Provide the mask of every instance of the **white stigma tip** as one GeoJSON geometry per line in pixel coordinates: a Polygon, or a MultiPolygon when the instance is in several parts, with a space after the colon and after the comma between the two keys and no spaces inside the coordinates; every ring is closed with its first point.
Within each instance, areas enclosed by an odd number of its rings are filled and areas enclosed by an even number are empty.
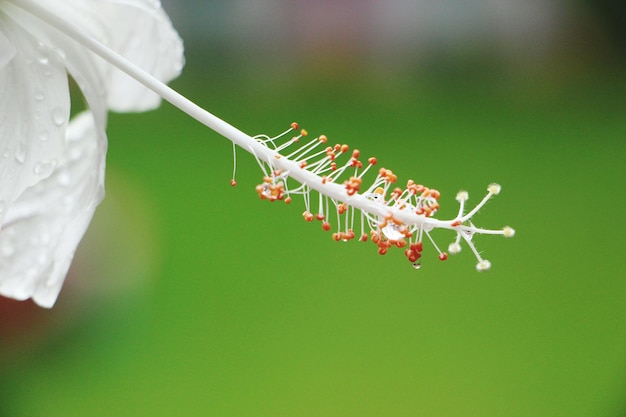
{"type": "Polygon", "coordinates": [[[493,183],[489,185],[488,190],[491,193],[495,195],[499,194],[501,190],[501,186],[499,184],[493,183]]]}
{"type": "Polygon", "coordinates": [[[482,260],[476,265],[476,269],[480,272],[490,269],[491,265],[491,263],[487,260],[482,260]]]}
{"type": "Polygon", "coordinates": [[[448,250],[451,254],[456,254],[460,252],[461,250],[461,245],[458,243],[454,242],[449,245],[448,250]]]}
{"type": "Polygon", "coordinates": [[[507,226],[503,228],[503,235],[508,238],[513,237],[515,234],[515,230],[512,228],[508,226],[507,226]]]}
{"type": "Polygon", "coordinates": [[[459,191],[456,196],[456,200],[460,202],[463,201],[467,201],[469,197],[468,192],[466,191],[459,191]]]}

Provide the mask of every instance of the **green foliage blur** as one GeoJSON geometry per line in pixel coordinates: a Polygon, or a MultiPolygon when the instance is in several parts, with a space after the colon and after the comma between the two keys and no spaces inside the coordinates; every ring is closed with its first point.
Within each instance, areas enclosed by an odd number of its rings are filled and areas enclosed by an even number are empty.
{"type": "MultiPolygon", "coordinates": [[[[327,61],[310,61],[289,72],[257,67],[226,52],[189,45],[185,74],[171,85],[180,92],[249,134],[277,134],[296,121],[312,135],[326,134],[330,140],[351,145],[398,174],[401,184],[409,178],[441,191],[441,218],[457,214],[456,191],[467,189],[471,202],[478,202],[491,182],[501,183],[502,191],[474,218],[478,226],[499,228],[508,224],[517,230],[515,238],[477,236],[477,246],[492,263],[492,270],[479,274],[468,248],[442,263],[427,244],[421,270],[414,270],[398,249],[380,257],[372,243],[336,243],[319,225],[302,221],[303,204],[297,199],[290,205],[260,201],[254,191],[262,176],[252,156],[238,151],[236,188],[230,187],[232,144],[167,104],[151,113],[110,115],[106,197],[82,246],[57,306],[49,312],[21,302],[1,310],[0,355],[0,416],[374,416],[617,417],[626,414],[626,276],[620,255],[626,241],[620,215],[626,202],[623,191],[626,154],[626,79],[622,62],[572,65],[566,59],[540,69],[507,70],[483,60],[392,72],[327,61]]],[[[443,249],[453,236],[441,230],[432,234],[443,249]]]]}

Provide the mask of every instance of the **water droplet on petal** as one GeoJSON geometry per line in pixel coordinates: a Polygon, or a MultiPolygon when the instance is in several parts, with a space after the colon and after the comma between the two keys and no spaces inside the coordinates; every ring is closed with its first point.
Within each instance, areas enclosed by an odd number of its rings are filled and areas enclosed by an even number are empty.
{"type": "Polygon", "coordinates": [[[43,42],[38,42],[37,51],[37,62],[38,62],[42,65],[48,65],[49,61],[49,56],[47,48],[43,42]]]}
{"type": "Polygon", "coordinates": [[[35,93],[34,97],[36,101],[43,101],[45,98],[45,96],[43,92],[39,91],[35,93]]]}
{"type": "Polygon", "coordinates": [[[40,141],[45,142],[49,139],[49,132],[44,130],[40,132],[39,137],[40,141]]]}
{"type": "Polygon", "coordinates": [[[412,264],[412,267],[415,269],[420,269],[421,267],[421,263],[417,262],[416,262],[412,264]]]}
{"type": "Polygon", "coordinates": [[[35,174],[42,178],[46,178],[50,176],[52,173],[57,164],[57,160],[52,160],[48,161],[44,161],[37,164],[34,168],[34,170],[35,174]]]}
{"type": "Polygon", "coordinates": [[[21,143],[15,153],[15,158],[18,163],[24,163],[26,159],[26,151],[25,147],[23,143],[21,143]]]}
{"type": "Polygon", "coordinates": [[[72,180],[71,176],[68,171],[67,172],[66,170],[59,173],[57,179],[58,183],[62,186],[68,187],[67,186],[71,185],[72,180]]]}
{"type": "Polygon", "coordinates": [[[62,126],[66,121],[65,113],[62,108],[58,107],[57,107],[52,110],[52,114],[53,122],[58,126],[62,126]]]}

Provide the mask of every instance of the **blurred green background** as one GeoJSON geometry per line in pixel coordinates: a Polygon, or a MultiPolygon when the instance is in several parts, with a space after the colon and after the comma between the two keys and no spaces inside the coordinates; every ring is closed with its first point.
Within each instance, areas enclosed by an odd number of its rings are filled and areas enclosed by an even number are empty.
{"type": "MultiPolygon", "coordinates": [[[[317,8],[305,2],[220,2],[188,2],[165,3],[188,46],[185,74],[172,84],[177,90],[249,134],[278,134],[296,120],[313,135],[325,134],[333,141],[350,144],[394,171],[403,183],[408,177],[441,191],[441,217],[455,216],[457,190],[469,190],[471,203],[479,201],[490,182],[500,182],[504,189],[475,219],[478,226],[498,228],[509,224],[517,230],[516,238],[476,237],[478,247],[492,263],[492,270],[478,274],[468,249],[442,263],[427,244],[421,270],[414,270],[399,250],[380,257],[372,243],[336,243],[318,225],[303,222],[298,199],[289,206],[260,201],[253,189],[262,179],[253,158],[239,151],[237,187],[231,188],[231,144],[167,104],[151,113],[110,116],[106,198],[82,244],[67,283],[54,310],[6,300],[0,303],[0,416],[611,416],[626,416],[626,276],[621,256],[626,240],[622,223],[626,121],[626,69],[619,13],[597,13],[611,8],[611,2],[596,2],[597,10],[582,3],[536,2],[532,13],[516,13],[513,0],[493,2],[515,10],[499,19],[499,26],[517,28],[511,33],[485,31],[488,21],[469,5],[464,15],[440,13],[428,32],[389,36],[367,15],[358,2],[320,2],[317,8]],[[265,26],[268,13],[255,15],[256,27],[237,13],[269,4],[292,4],[292,15],[275,17],[278,24],[265,26]],[[197,28],[196,15],[210,20],[206,27],[197,28]],[[459,34],[446,32],[454,25],[464,28],[459,34]]],[[[433,234],[443,248],[453,237],[443,230],[433,234]]],[[[395,15],[410,20],[398,5],[395,15]]]]}

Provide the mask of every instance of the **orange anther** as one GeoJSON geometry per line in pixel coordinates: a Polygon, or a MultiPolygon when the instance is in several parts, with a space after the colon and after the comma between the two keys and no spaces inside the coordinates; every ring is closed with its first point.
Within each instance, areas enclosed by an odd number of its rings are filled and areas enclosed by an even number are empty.
{"type": "Polygon", "coordinates": [[[297,122],[293,122],[291,123],[291,127],[293,130],[297,130],[299,126],[297,122]]]}
{"type": "Polygon", "coordinates": [[[422,252],[423,250],[423,246],[422,242],[416,242],[410,246],[412,250],[414,250],[418,252],[422,252]]]}
{"type": "Polygon", "coordinates": [[[307,211],[306,211],[302,214],[306,222],[312,222],[314,218],[313,214],[307,211]]]}
{"type": "Polygon", "coordinates": [[[333,233],[332,238],[336,241],[340,241],[341,239],[341,235],[338,233],[333,233]]]}
{"type": "Polygon", "coordinates": [[[324,231],[328,231],[332,228],[331,227],[330,223],[326,222],[323,222],[322,224],[322,228],[324,231]]]}
{"type": "Polygon", "coordinates": [[[342,203],[337,206],[338,212],[340,214],[344,214],[346,212],[347,208],[347,207],[346,203],[342,203]]]}
{"type": "Polygon", "coordinates": [[[348,151],[349,150],[349,146],[346,144],[342,144],[344,145],[341,145],[340,149],[342,153],[344,153],[348,151]]]}
{"type": "Polygon", "coordinates": [[[363,233],[360,238],[359,240],[364,242],[368,240],[368,235],[364,233],[363,233]]]}
{"type": "Polygon", "coordinates": [[[444,252],[439,255],[439,259],[443,261],[446,260],[447,260],[448,256],[447,253],[444,252]]]}
{"type": "Polygon", "coordinates": [[[303,169],[307,166],[307,162],[305,161],[303,161],[299,164],[300,168],[304,168],[303,169]]]}
{"type": "Polygon", "coordinates": [[[377,163],[377,159],[375,157],[372,157],[368,158],[368,163],[372,165],[375,165],[377,163]]]}
{"type": "Polygon", "coordinates": [[[292,198],[288,196],[289,197],[285,198],[284,202],[286,203],[284,204],[290,204],[292,200],[292,198]]]}
{"type": "Polygon", "coordinates": [[[452,228],[453,227],[456,227],[461,225],[463,223],[459,220],[457,220],[451,223],[452,228]]]}
{"type": "Polygon", "coordinates": [[[328,140],[326,135],[320,135],[318,139],[319,141],[323,143],[327,143],[327,139],[328,140]]]}
{"type": "Polygon", "coordinates": [[[304,129],[303,128],[300,132],[301,135],[303,136],[307,136],[308,134],[308,132],[304,129]]]}
{"type": "Polygon", "coordinates": [[[237,185],[237,181],[236,183],[235,179],[231,179],[230,183],[233,187],[237,185]]]}
{"type": "Polygon", "coordinates": [[[398,240],[393,243],[399,248],[405,247],[407,243],[406,240],[402,239],[398,240]]]}
{"type": "Polygon", "coordinates": [[[260,195],[258,196],[262,199],[266,199],[267,197],[265,193],[265,186],[263,185],[258,185],[255,187],[255,191],[260,195]]]}
{"type": "Polygon", "coordinates": [[[320,221],[324,220],[325,218],[325,216],[323,214],[319,213],[317,214],[316,214],[315,218],[320,221]]]}
{"type": "Polygon", "coordinates": [[[359,157],[360,153],[361,152],[357,149],[354,149],[352,153],[352,157],[356,159],[359,157]]]}
{"type": "Polygon", "coordinates": [[[379,247],[378,252],[381,255],[385,255],[387,253],[387,249],[383,247],[379,247]]]}

